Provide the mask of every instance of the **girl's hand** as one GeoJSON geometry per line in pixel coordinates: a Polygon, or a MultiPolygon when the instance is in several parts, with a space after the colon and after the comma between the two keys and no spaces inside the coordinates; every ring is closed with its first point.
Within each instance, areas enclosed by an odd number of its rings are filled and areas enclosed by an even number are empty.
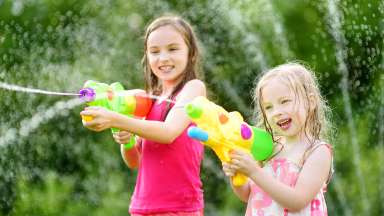
{"type": "Polygon", "coordinates": [[[92,117],[92,120],[88,121],[83,121],[83,125],[89,129],[95,131],[99,132],[111,127],[114,117],[114,112],[108,110],[101,107],[87,107],[79,114],[83,116],[88,116],[92,117]]]}
{"type": "Polygon", "coordinates": [[[252,155],[246,152],[239,150],[234,150],[230,152],[231,163],[230,161],[231,167],[231,168],[237,172],[240,172],[244,174],[249,177],[254,173],[258,171],[261,167],[259,163],[252,156],[252,155]]]}
{"type": "Polygon", "coordinates": [[[116,142],[120,144],[124,144],[129,143],[130,139],[132,135],[132,134],[127,131],[120,131],[116,133],[113,133],[113,137],[116,142]]]}
{"type": "Polygon", "coordinates": [[[230,163],[224,162],[222,163],[223,169],[223,170],[226,176],[231,177],[233,177],[234,176],[236,171],[232,166],[230,163]]]}

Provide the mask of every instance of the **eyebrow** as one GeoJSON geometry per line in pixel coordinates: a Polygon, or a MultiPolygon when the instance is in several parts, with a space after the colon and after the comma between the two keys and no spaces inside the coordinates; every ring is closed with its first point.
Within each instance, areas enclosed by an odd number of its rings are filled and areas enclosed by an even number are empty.
{"type": "MultiPolygon", "coordinates": [[[[169,43],[171,44],[167,44],[166,47],[175,46],[180,46],[180,43],[169,43]]],[[[156,48],[160,47],[156,45],[155,46],[151,46],[148,48],[156,48]]]]}
{"type": "MultiPolygon", "coordinates": [[[[285,95],[280,97],[279,96],[278,100],[287,99],[291,98],[290,97],[289,95],[285,95]]],[[[272,102],[264,102],[263,100],[262,105],[269,104],[272,102]]]]}

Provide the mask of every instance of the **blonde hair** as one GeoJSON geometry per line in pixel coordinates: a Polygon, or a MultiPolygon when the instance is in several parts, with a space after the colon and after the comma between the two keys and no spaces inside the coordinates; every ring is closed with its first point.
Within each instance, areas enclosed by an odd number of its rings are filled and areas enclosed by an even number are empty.
{"type": "Polygon", "coordinates": [[[304,131],[305,135],[312,145],[313,145],[316,140],[321,140],[330,142],[331,136],[330,132],[331,128],[330,117],[330,110],[324,98],[321,96],[317,79],[313,71],[307,67],[299,63],[293,62],[280,65],[269,70],[261,75],[254,90],[255,113],[257,125],[263,127],[273,135],[272,129],[266,117],[266,115],[262,105],[262,89],[271,79],[276,78],[280,80],[293,90],[296,98],[301,97],[307,112],[307,117],[304,124],[304,131]],[[315,103],[315,107],[310,108],[310,96],[313,96],[315,103]]]}
{"type": "Polygon", "coordinates": [[[146,91],[158,95],[161,93],[161,84],[158,79],[152,71],[149,64],[147,54],[147,43],[149,35],[154,31],[159,28],[165,26],[172,26],[175,30],[179,32],[183,38],[188,48],[188,60],[187,65],[183,74],[183,78],[181,82],[175,87],[171,95],[172,98],[188,81],[198,78],[200,54],[196,36],[190,24],[186,21],[180,17],[172,15],[168,15],[166,16],[162,16],[152,21],[147,28],[144,38],[144,54],[142,60],[142,64],[144,68],[145,78],[145,87],[146,91]]]}

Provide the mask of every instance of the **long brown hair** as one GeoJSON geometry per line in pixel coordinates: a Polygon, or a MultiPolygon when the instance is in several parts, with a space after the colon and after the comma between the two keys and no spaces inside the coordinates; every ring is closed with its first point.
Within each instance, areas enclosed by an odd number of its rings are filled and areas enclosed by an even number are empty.
{"type": "Polygon", "coordinates": [[[179,32],[183,38],[188,48],[188,60],[185,70],[182,74],[183,78],[181,80],[176,86],[169,97],[172,99],[183,86],[189,81],[198,78],[199,73],[199,69],[200,53],[196,36],[190,24],[186,21],[180,17],[171,15],[172,16],[162,16],[152,21],[147,28],[144,39],[144,54],[142,60],[142,64],[144,68],[145,78],[145,90],[149,93],[156,95],[160,95],[162,91],[162,86],[158,79],[152,71],[149,64],[147,54],[147,43],[149,35],[154,31],[160,27],[165,26],[172,26],[175,30],[179,32]]]}

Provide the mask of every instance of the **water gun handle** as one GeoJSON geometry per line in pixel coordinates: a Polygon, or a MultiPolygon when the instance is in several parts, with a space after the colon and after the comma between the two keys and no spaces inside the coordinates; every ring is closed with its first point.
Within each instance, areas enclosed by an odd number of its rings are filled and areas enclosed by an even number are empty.
{"type": "MultiPolygon", "coordinates": [[[[244,185],[247,181],[248,177],[245,175],[239,172],[238,172],[233,176],[232,176],[231,180],[233,185],[237,187],[244,185]]],[[[229,154],[230,150],[228,149],[226,150],[224,150],[221,155],[222,155],[224,161],[230,162],[230,159],[229,154]]],[[[212,149],[217,153],[220,150],[218,149],[212,149]]]]}
{"type": "MultiPolygon", "coordinates": [[[[189,128],[187,132],[188,136],[192,138],[201,142],[206,143],[209,139],[209,134],[205,131],[200,128],[193,126],[189,128]]],[[[230,158],[229,155],[230,149],[224,147],[219,145],[218,145],[211,146],[212,149],[220,159],[221,160],[226,162],[230,162],[230,158]]],[[[245,184],[247,180],[247,178],[244,174],[240,173],[236,173],[231,179],[234,186],[240,186],[245,184]]]]}
{"type": "Polygon", "coordinates": [[[237,187],[244,185],[247,181],[247,176],[245,176],[245,175],[241,173],[237,173],[232,177],[231,181],[232,179],[232,184],[237,187]]]}
{"type": "MultiPolygon", "coordinates": [[[[136,142],[136,139],[134,134],[133,133],[130,137],[130,139],[128,143],[123,144],[124,148],[128,150],[129,149],[130,149],[135,146],[136,142]]],[[[115,128],[111,128],[112,134],[114,134],[120,131],[119,129],[115,128]]]]}
{"type": "MultiPolygon", "coordinates": [[[[136,141],[135,135],[131,134],[133,135],[131,136],[129,142],[125,144],[123,144],[125,149],[129,149],[133,147],[135,145],[136,141]]],[[[92,116],[88,116],[82,115],[82,119],[86,122],[93,120],[93,117],[92,116]]],[[[119,129],[115,128],[111,128],[112,134],[114,134],[120,131],[119,129]]]]}

